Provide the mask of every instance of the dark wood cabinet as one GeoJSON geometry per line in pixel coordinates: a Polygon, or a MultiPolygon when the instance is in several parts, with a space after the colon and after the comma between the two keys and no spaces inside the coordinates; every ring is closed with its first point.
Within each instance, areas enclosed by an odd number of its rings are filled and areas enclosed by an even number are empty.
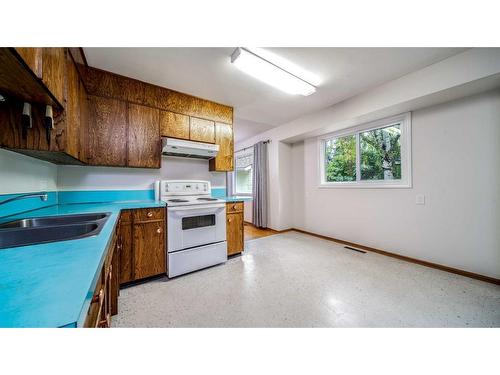
{"type": "Polygon", "coordinates": [[[234,167],[234,140],[233,129],[232,125],[220,123],[215,123],[215,143],[219,145],[219,151],[215,158],[209,160],[209,171],[233,171],[234,167]]]}
{"type": "Polygon", "coordinates": [[[85,321],[84,327],[89,328],[109,328],[111,325],[111,316],[118,312],[118,279],[115,274],[118,270],[117,269],[119,253],[119,232],[117,229],[113,235],[112,241],[98,279],[85,321]]]}
{"type": "Polygon", "coordinates": [[[135,268],[134,275],[135,279],[140,279],[161,274],[166,272],[165,261],[166,263],[165,246],[165,241],[164,224],[162,220],[157,222],[143,222],[134,224],[133,229],[134,263],[135,268]]]}
{"type": "Polygon", "coordinates": [[[122,211],[120,219],[120,232],[121,242],[119,262],[119,283],[124,284],[134,280],[133,259],[133,249],[132,236],[133,230],[132,215],[132,211],[126,210],[122,211]]]}
{"type": "Polygon", "coordinates": [[[80,79],[79,84],[78,97],[80,114],[79,131],[77,135],[80,143],[78,157],[79,160],[85,163],[87,163],[89,159],[89,130],[89,116],[90,118],[89,109],[89,99],[86,90],[82,81],[80,79]]]}
{"type": "Polygon", "coordinates": [[[89,134],[89,164],[103,166],[127,166],[127,151],[126,147],[127,131],[127,120],[126,116],[127,106],[125,102],[119,100],[94,96],[89,96],[90,115],[89,134]]]}
{"type": "Polygon", "coordinates": [[[29,47],[16,47],[15,49],[25,63],[38,78],[42,79],[42,48],[36,47],[37,48],[29,47]]]}
{"type": "Polygon", "coordinates": [[[228,256],[240,253],[244,250],[244,207],[243,202],[233,202],[229,203],[226,203],[226,226],[227,246],[227,250],[228,256]]]}
{"type": "Polygon", "coordinates": [[[128,104],[128,161],[127,165],[131,167],[156,168],[160,168],[161,158],[161,143],[159,123],[159,110],[154,108],[133,104],[128,104]]]}
{"type": "Polygon", "coordinates": [[[42,48],[42,81],[54,96],[58,100],[60,104],[64,106],[65,98],[65,85],[66,63],[66,54],[67,52],[65,48],[55,48],[50,47],[46,48],[42,48]]]}
{"type": "Polygon", "coordinates": [[[64,150],[68,154],[85,163],[87,162],[88,148],[88,101],[86,92],[75,64],[69,52],[66,56],[67,64],[66,72],[67,86],[67,91],[65,127],[66,131],[64,136],[66,143],[64,150]]]}
{"type": "Polygon", "coordinates": [[[218,144],[221,150],[209,167],[211,171],[233,171],[233,111],[231,107],[86,66],[86,60],[80,48],[20,47],[16,48],[0,48],[0,90],[9,100],[0,106],[0,146],[58,164],[86,164],[100,166],[161,168],[161,136],[218,144]],[[21,127],[21,115],[24,101],[32,104],[33,126],[25,132],[21,127]],[[46,105],[52,105],[54,114],[54,129],[47,134],[43,122],[46,105]]]}
{"type": "Polygon", "coordinates": [[[149,277],[166,273],[165,224],[165,208],[149,208],[145,209],[127,210],[122,212],[121,219],[120,232],[122,240],[122,246],[120,252],[120,284],[124,284],[149,277]]]}
{"type": "Polygon", "coordinates": [[[189,140],[190,133],[190,129],[189,116],[184,115],[171,112],[167,111],[160,111],[160,132],[161,136],[189,140]]]}

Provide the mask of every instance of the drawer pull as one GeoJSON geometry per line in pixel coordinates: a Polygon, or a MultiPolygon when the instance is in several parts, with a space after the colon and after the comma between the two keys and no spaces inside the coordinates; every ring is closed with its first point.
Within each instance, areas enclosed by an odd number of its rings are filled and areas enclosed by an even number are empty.
{"type": "Polygon", "coordinates": [[[149,211],[147,214],[147,217],[151,218],[153,216],[153,212],[149,211]]]}
{"type": "Polygon", "coordinates": [[[157,231],[158,234],[161,234],[162,232],[161,228],[158,228],[157,231]]]}

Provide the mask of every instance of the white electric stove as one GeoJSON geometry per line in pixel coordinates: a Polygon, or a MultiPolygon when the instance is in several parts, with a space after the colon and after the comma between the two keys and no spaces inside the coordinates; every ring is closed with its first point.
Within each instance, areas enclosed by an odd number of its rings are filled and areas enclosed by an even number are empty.
{"type": "Polygon", "coordinates": [[[225,201],[211,197],[211,187],[209,181],[182,180],[161,180],[156,183],[155,188],[158,199],[167,203],[167,242],[168,276],[173,277],[221,263],[227,261],[226,226],[226,218],[225,201]]]}

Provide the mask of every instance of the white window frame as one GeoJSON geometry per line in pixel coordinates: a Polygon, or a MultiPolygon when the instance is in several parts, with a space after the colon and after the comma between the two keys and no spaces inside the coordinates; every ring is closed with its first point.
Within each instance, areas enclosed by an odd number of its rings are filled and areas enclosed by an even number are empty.
{"type": "Polygon", "coordinates": [[[233,195],[242,196],[249,196],[249,197],[253,196],[253,176],[254,170],[253,161],[252,164],[252,192],[250,193],[242,193],[237,191],[237,185],[236,180],[237,176],[236,165],[236,157],[244,155],[249,154],[251,153],[253,157],[253,150],[250,152],[240,151],[235,153],[234,156],[234,170],[232,173],[232,177],[233,195]]]}
{"type": "Polygon", "coordinates": [[[411,112],[406,113],[382,119],[334,132],[318,137],[319,165],[319,188],[412,188],[412,182],[411,139],[411,112]],[[400,139],[401,147],[401,180],[361,180],[360,165],[360,150],[359,133],[381,128],[388,127],[396,124],[400,124],[401,135],[400,139]],[[326,142],[330,139],[353,135],[356,137],[357,150],[356,151],[356,181],[348,182],[327,182],[325,175],[325,152],[326,142]]]}

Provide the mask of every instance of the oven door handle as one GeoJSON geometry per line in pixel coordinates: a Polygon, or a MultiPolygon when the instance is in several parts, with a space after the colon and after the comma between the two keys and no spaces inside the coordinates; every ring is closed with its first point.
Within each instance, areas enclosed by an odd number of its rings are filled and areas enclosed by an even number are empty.
{"type": "Polygon", "coordinates": [[[222,204],[199,205],[183,206],[172,207],[168,207],[167,205],[167,210],[170,211],[187,211],[191,210],[208,209],[223,208],[225,207],[225,203],[220,203],[222,204]]]}

